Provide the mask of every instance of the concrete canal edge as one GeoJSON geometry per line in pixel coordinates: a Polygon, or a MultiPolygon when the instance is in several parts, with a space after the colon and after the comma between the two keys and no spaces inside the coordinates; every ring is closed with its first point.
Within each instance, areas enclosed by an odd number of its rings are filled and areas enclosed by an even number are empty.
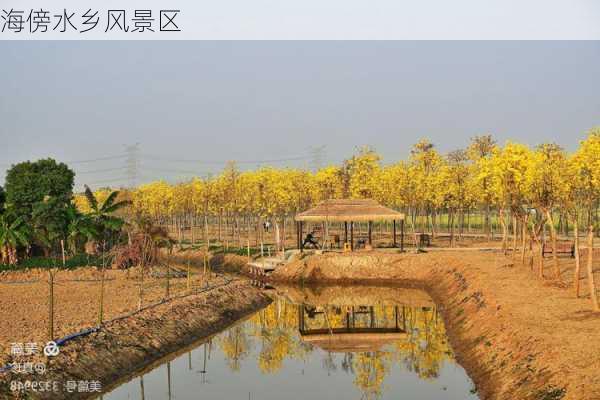
{"type": "Polygon", "coordinates": [[[540,355],[545,351],[544,344],[534,332],[511,325],[511,316],[494,299],[493,295],[464,266],[467,262],[461,262],[461,257],[441,258],[436,254],[425,255],[366,252],[362,253],[312,255],[287,265],[275,271],[268,280],[273,283],[328,284],[379,284],[421,288],[429,293],[441,310],[449,339],[459,364],[463,366],[475,384],[480,400],[545,400],[588,399],[566,390],[565,377],[540,360],[540,355]]]}
{"type": "Polygon", "coordinates": [[[234,280],[227,284],[206,292],[173,300],[141,312],[131,317],[116,321],[106,325],[99,331],[74,340],[61,347],[60,355],[49,360],[46,373],[43,377],[11,374],[7,379],[53,381],[60,382],[61,392],[28,392],[25,396],[17,397],[9,391],[0,394],[4,398],[57,399],[82,399],[96,396],[89,393],[69,393],[62,390],[62,384],[68,381],[101,381],[104,390],[112,387],[124,377],[141,370],[167,355],[202,339],[214,335],[239,320],[268,305],[272,300],[265,294],[245,280],[234,280]]]}

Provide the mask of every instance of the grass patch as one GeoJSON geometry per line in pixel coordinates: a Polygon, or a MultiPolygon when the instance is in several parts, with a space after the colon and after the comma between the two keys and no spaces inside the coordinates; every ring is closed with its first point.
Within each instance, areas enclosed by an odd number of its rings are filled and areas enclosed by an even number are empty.
{"type": "MultiPolygon", "coordinates": [[[[62,259],[39,257],[32,257],[23,260],[16,265],[0,264],[0,271],[10,271],[37,268],[58,268],[63,269],[62,259]]],[[[93,266],[102,267],[102,257],[98,256],[93,256],[85,254],[77,254],[77,255],[67,258],[65,264],[64,269],[73,269],[86,266],[93,266]]],[[[111,264],[109,257],[105,257],[105,262],[107,266],[111,264]]]]}

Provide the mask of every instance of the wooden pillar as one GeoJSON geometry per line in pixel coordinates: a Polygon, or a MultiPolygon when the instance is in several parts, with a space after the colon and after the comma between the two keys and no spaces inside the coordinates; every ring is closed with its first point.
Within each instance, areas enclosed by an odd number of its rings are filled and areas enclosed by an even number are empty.
{"type": "Polygon", "coordinates": [[[396,228],[396,220],[393,220],[393,247],[396,248],[397,246],[396,228]]]}
{"type": "Polygon", "coordinates": [[[400,224],[401,228],[401,242],[400,247],[402,253],[404,250],[404,219],[402,219],[400,224]]]}
{"type": "Polygon", "coordinates": [[[344,228],[345,234],[344,239],[344,243],[348,243],[348,223],[346,220],[344,223],[344,228]]]}
{"type": "Polygon", "coordinates": [[[353,221],[350,221],[350,241],[351,247],[350,245],[352,252],[354,249],[354,244],[353,229],[353,225],[354,227],[353,221]]]}
{"type": "Polygon", "coordinates": [[[299,329],[302,334],[304,331],[305,322],[304,321],[304,306],[302,305],[298,305],[298,311],[299,329]]]}
{"type": "Polygon", "coordinates": [[[368,221],[368,242],[371,247],[372,245],[372,221],[368,221]]]}
{"type": "Polygon", "coordinates": [[[299,224],[300,245],[300,250],[302,253],[304,248],[303,231],[303,221],[300,221],[299,224]]]}

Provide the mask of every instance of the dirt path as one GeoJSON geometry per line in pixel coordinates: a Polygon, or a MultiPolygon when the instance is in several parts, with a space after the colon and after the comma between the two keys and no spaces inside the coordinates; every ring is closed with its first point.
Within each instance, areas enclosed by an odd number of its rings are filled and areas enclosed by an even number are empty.
{"type": "MultiPolygon", "coordinates": [[[[591,313],[589,298],[574,298],[572,289],[557,285],[551,280],[539,280],[531,270],[498,253],[464,252],[416,254],[388,254],[376,252],[311,256],[290,264],[272,274],[272,280],[291,282],[398,282],[426,287],[439,305],[445,306],[444,314],[452,343],[461,364],[465,367],[476,384],[483,399],[590,400],[600,399],[600,315],[591,313]]],[[[571,261],[562,264],[565,282],[572,274],[571,261]]]]}

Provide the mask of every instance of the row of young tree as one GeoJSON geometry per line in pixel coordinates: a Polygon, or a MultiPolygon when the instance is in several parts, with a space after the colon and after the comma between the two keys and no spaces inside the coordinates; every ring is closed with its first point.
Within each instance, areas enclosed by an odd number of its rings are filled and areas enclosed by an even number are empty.
{"type": "MultiPolygon", "coordinates": [[[[313,172],[300,169],[266,167],[251,171],[240,171],[234,162],[229,163],[219,175],[203,179],[198,177],[178,184],[157,181],[117,193],[109,189],[73,195],[74,173],[65,164],[49,159],[16,164],[7,172],[4,190],[0,190],[0,246],[3,263],[16,263],[19,253],[27,257],[31,252],[40,251],[46,256],[66,251],[74,254],[91,242],[105,244],[121,232],[125,218],[132,227],[137,220],[163,224],[173,221],[180,227],[203,225],[205,238],[210,240],[207,220],[218,221],[220,240],[222,220],[238,239],[265,220],[273,222],[277,247],[281,248],[281,232],[285,233],[285,220],[326,198],[373,198],[385,205],[406,212],[409,227],[416,233],[418,220],[425,221],[425,227],[434,235],[439,231],[442,216],[448,221],[453,238],[453,226],[463,227],[465,216],[476,210],[483,216],[483,232],[490,233],[493,215],[502,228],[503,247],[508,250],[511,235],[513,255],[520,246],[522,263],[529,252],[531,264],[535,253],[538,260],[537,270],[541,276],[544,267],[542,253],[545,229],[549,229],[556,278],[560,278],[556,250],[558,219],[575,234],[576,278],[580,275],[579,232],[586,232],[588,249],[592,249],[600,194],[600,127],[590,130],[575,152],[568,153],[556,144],[541,144],[534,149],[522,144],[509,142],[500,147],[490,135],[474,137],[465,149],[442,154],[428,140],[422,140],[413,146],[408,159],[385,165],[374,150],[364,146],[340,165],[332,165],[313,172]],[[114,216],[119,208],[121,218],[114,216]]],[[[586,267],[590,290],[593,295],[592,251],[587,251],[586,267]]],[[[579,294],[579,279],[575,279],[575,288],[579,294]]]]}
{"type": "MultiPolygon", "coordinates": [[[[491,135],[475,136],[466,148],[442,155],[429,140],[421,140],[413,146],[408,159],[384,165],[379,154],[369,147],[359,148],[356,154],[339,165],[332,165],[313,172],[300,169],[266,167],[249,171],[240,171],[234,162],[229,163],[219,175],[207,178],[194,178],[187,182],[176,184],[159,181],[140,186],[130,193],[134,213],[146,215],[161,223],[175,221],[178,226],[194,226],[197,221],[208,228],[207,219],[230,221],[231,232],[239,238],[242,232],[250,233],[250,225],[258,226],[260,221],[269,220],[273,222],[277,247],[281,246],[281,228],[289,217],[325,199],[342,198],[373,198],[385,205],[406,212],[409,227],[416,233],[418,220],[425,221],[425,226],[435,237],[443,216],[447,222],[453,243],[455,226],[462,230],[466,215],[477,211],[482,217],[482,230],[489,235],[493,216],[502,229],[503,249],[508,250],[511,237],[513,254],[520,248],[523,264],[528,253],[530,263],[537,257],[537,271],[542,276],[544,272],[543,248],[546,228],[549,232],[549,244],[552,248],[555,278],[561,279],[557,256],[558,226],[567,234],[575,233],[576,277],[580,276],[579,235],[585,232],[589,250],[593,247],[594,231],[598,221],[597,212],[600,195],[600,126],[590,130],[575,152],[569,153],[556,144],[546,143],[533,148],[514,142],[498,145],[491,135]]],[[[588,250],[586,267],[590,289],[594,294],[592,268],[593,252],[588,250]]],[[[579,279],[575,279],[575,290],[579,295],[579,279]]],[[[592,295],[595,309],[598,304],[592,295]]]]}
{"type": "MultiPolygon", "coordinates": [[[[513,142],[499,147],[490,135],[475,137],[466,150],[457,150],[445,155],[439,153],[430,141],[424,140],[414,145],[408,160],[382,166],[380,156],[370,148],[364,147],[340,166],[328,166],[312,173],[306,170],[268,167],[252,171],[240,171],[234,162],[229,163],[220,175],[207,178],[194,178],[184,183],[174,184],[158,181],[140,186],[130,193],[128,198],[132,200],[134,213],[140,213],[164,222],[176,219],[203,219],[217,216],[234,219],[253,216],[278,222],[323,200],[335,198],[373,198],[383,204],[407,212],[410,225],[418,225],[419,216],[435,236],[443,215],[450,226],[463,226],[466,213],[481,211],[484,232],[490,232],[493,215],[502,216],[496,220],[504,227],[504,237],[508,237],[508,230],[525,221],[540,226],[557,227],[557,216],[561,219],[563,227],[585,224],[587,229],[593,228],[600,190],[600,173],[597,149],[600,141],[600,127],[593,130],[575,153],[568,154],[555,144],[543,144],[534,149],[513,142]]],[[[100,191],[97,196],[106,196],[107,192],[100,191]]],[[[81,197],[82,206],[85,210],[85,199],[81,197]]]]}

